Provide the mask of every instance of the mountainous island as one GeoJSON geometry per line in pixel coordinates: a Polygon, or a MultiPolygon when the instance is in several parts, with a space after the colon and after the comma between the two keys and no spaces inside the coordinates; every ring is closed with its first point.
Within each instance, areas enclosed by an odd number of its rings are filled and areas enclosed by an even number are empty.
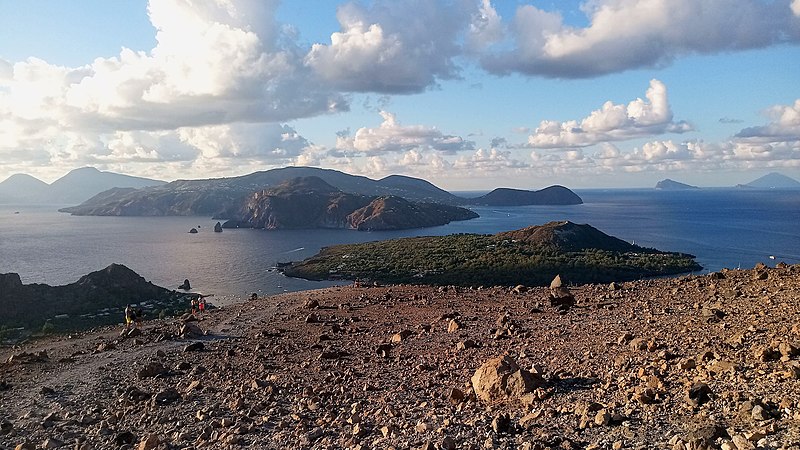
{"type": "Polygon", "coordinates": [[[162,309],[167,309],[171,312],[177,308],[185,309],[184,296],[173,291],[152,284],[124,265],[112,264],[104,269],[90,273],[80,278],[77,282],[61,286],[51,286],[44,284],[22,284],[20,277],[17,273],[0,274],[0,303],[2,310],[0,317],[0,328],[7,329],[17,327],[24,327],[30,330],[36,330],[48,323],[56,330],[77,330],[100,324],[123,323],[123,308],[128,304],[134,304],[147,310],[152,319],[162,309]]]}
{"type": "Polygon", "coordinates": [[[800,189],[800,182],[792,178],[782,174],[774,172],[772,172],[743,185],[736,185],[740,188],[765,189],[800,189]]]}
{"type": "Polygon", "coordinates": [[[672,191],[679,190],[695,190],[699,189],[699,187],[682,183],[669,179],[665,179],[660,181],[655,185],[655,189],[660,190],[668,190],[672,191]]]}
{"type": "Polygon", "coordinates": [[[412,202],[396,196],[369,196],[345,193],[316,176],[290,179],[275,188],[250,194],[239,207],[222,215],[231,218],[223,224],[223,228],[233,228],[242,227],[276,229],[339,228],[367,231],[407,229],[443,225],[452,221],[467,220],[478,217],[476,213],[464,208],[434,203],[412,202]]]}
{"type": "Polygon", "coordinates": [[[545,285],[559,274],[574,283],[600,283],[638,279],[653,276],[693,272],[701,269],[692,255],[666,252],[640,247],[608,235],[590,226],[564,221],[491,235],[462,234],[436,237],[420,237],[326,247],[316,255],[285,268],[285,275],[315,280],[329,279],[372,280],[384,283],[401,283],[472,286],[481,285],[545,285]]]}
{"type": "Polygon", "coordinates": [[[85,167],[73,170],[52,183],[48,184],[36,178],[26,174],[15,174],[0,183],[0,203],[29,204],[71,204],[83,202],[100,192],[115,188],[129,188],[134,189],[162,185],[166,182],[157,180],[101,171],[92,167],[85,167]]]}
{"type": "Polygon", "coordinates": [[[562,186],[555,185],[536,191],[505,188],[498,188],[482,196],[469,200],[470,204],[485,206],[516,206],[539,205],[575,205],[583,203],[582,199],[572,191],[562,186]]]}

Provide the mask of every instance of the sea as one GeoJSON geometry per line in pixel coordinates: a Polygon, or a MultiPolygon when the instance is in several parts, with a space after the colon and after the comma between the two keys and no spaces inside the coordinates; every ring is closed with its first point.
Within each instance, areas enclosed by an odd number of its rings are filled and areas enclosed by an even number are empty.
{"type": "Polygon", "coordinates": [[[276,268],[276,264],[308,258],[326,246],[406,237],[470,233],[492,234],[562,220],[589,224],[608,234],[641,246],[693,254],[705,273],[727,268],[750,268],[760,261],[771,266],[782,261],[792,264],[800,263],[800,190],[707,189],[684,191],[662,191],[650,189],[575,190],[585,204],[565,206],[474,207],[480,218],[431,228],[386,232],[362,232],[350,230],[278,230],[226,229],[221,233],[212,232],[216,221],[206,217],[106,217],[74,216],[56,211],[61,205],[0,205],[0,273],[18,272],[24,284],[37,283],[61,285],[75,282],[82,276],[115,263],[123,264],[155,284],[175,290],[187,278],[194,292],[215,295],[214,302],[221,305],[242,301],[254,293],[264,295],[332,286],[334,282],[316,282],[285,277],[276,268]],[[188,233],[194,227],[199,233],[188,233]]]}

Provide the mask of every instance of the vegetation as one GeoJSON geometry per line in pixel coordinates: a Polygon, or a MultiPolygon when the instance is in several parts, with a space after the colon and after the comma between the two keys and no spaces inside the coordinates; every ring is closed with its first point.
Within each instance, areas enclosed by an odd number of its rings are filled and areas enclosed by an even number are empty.
{"type": "Polygon", "coordinates": [[[546,285],[558,274],[575,283],[599,283],[630,280],[647,277],[691,272],[701,269],[692,255],[664,252],[632,245],[607,235],[587,225],[577,225],[566,222],[555,223],[496,235],[462,234],[438,237],[421,237],[327,247],[315,256],[287,268],[285,273],[290,276],[319,280],[324,279],[372,280],[387,283],[401,283],[474,286],[481,285],[546,285]]]}

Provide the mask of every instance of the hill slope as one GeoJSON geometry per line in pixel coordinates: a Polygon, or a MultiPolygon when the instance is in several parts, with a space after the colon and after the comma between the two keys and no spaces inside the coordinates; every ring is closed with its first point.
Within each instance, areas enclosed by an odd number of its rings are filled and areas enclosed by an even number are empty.
{"type": "Polygon", "coordinates": [[[338,449],[342,448],[415,449],[716,449],[758,448],[792,450],[800,446],[800,354],[800,265],[774,269],[726,271],[709,275],[629,282],[618,286],[588,285],[570,287],[577,305],[565,314],[548,305],[549,288],[533,288],[521,294],[505,288],[472,289],[401,286],[360,288],[340,287],[268,297],[212,311],[195,322],[204,336],[179,336],[183,320],[148,321],[137,338],[119,338],[119,327],[29,342],[17,348],[0,348],[1,448],[11,449],[28,441],[31,448],[89,448],[93,449],[146,448],[338,449]],[[522,371],[497,372],[497,399],[490,403],[478,398],[473,377],[484,364],[503,355],[522,371]]]}
{"type": "Polygon", "coordinates": [[[479,216],[471,211],[460,207],[427,203],[414,203],[399,197],[390,196],[376,197],[345,193],[316,177],[301,177],[287,181],[275,188],[254,193],[248,196],[239,207],[224,214],[231,218],[222,227],[231,228],[244,226],[255,228],[278,229],[344,228],[366,231],[407,229],[443,225],[455,220],[468,220],[479,216]]]}
{"type": "Polygon", "coordinates": [[[365,279],[388,283],[403,283],[474,286],[485,285],[543,285],[549,283],[558,273],[575,283],[622,281],[657,275],[684,273],[701,269],[691,255],[663,252],[633,245],[607,235],[588,225],[577,225],[570,222],[552,222],[544,225],[493,235],[477,235],[465,234],[435,237],[421,237],[327,247],[314,256],[285,268],[286,275],[312,279],[365,279]]]}
{"type": "Polygon", "coordinates": [[[123,317],[121,311],[127,304],[139,304],[144,302],[161,307],[169,307],[180,301],[177,293],[154,285],[123,265],[113,264],[103,269],[89,274],[80,278],[77,282],[62,286],[51,286],[43,284],[22,284],[19,275],[14,273],[0,274],[0,304],[4,313],[0,316],[0,326],[23,326],[30,329],[40,328],[45,322],[53,320],[54,325],[61,329],[75,329],[100,323],[120,323],[123,317]],[[55,317],[67,315],[58,321],[55,317]]]}

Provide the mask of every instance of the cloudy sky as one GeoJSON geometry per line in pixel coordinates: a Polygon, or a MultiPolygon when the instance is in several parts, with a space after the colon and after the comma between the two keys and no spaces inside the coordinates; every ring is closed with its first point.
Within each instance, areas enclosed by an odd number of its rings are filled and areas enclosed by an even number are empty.
{"type": "Polygon", "coordinates": [[[165,180],[230,176],[290,165],[319,166],[377,178],[395,173],[421,177],[450,190],[486,189],[501,186],[536,189],[555,183],[573,187],[649,187],[664,177],[702,186],[725,186],[746,182],[773,170],[800,179],[800,0],[377,0],[356,2],[251,0],[75,0],[0,0],[0,181],[15,173],[29,173],[49,183],[72,169],[85,166],[165,180]]]}

